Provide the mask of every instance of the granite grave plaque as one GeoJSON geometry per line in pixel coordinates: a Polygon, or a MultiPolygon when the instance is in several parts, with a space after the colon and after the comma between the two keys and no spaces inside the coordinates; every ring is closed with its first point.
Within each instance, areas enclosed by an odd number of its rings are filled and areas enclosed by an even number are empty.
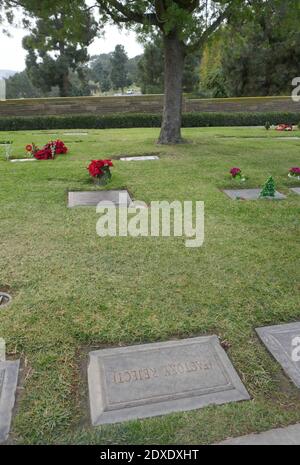
{"type": "Polygon", "coordinates": [[[0,443],[7,440],[9,434],[13,409],[15,404],[15,396],[17,385],[18,379],[19,365],[19,361],[8,361],[4,362],[0,362],[0,443]]]}
{"type": "Polygon", "coordinates": [[[296,136],[292,137],[294,136],[287,137],[289,136],[285,137],[276,137],[276,139],[279,139],[284,141],[285,140],[300,140],[300,137],[296,136]]]}
{"type": "Polygon", "coordinates": [[[174,341],[100,350],[89,353],[88,379],[92,425],[98,425],[166,414],[171,412],[197,409],[212,404],[218,404],[249,399],[249,395],[220,344],[217,336],[208,336],[174,341]]]}
{"type": "Polygon", "coordinates": [[[292,379],[296,386],[300,388],[300,322],[288,324],[257,328],[256,331],[262,341],[274,357],[282,367],[286,374],[292,379]]]}
{"type": "Polygon", "coordinates": [[[37,161],[37,159],[35,158],[27,158],[25,159],[13,159],[9,161],[12,163],[17,163],[30,162],[37,161]]]}
{"type": "MultiPolygon", "coordinates": [[[[233,190],[224,190],[223,192],[229,197],[233,200],[263,200],[266,198],[260,198],[260,194],[262,189],[237,189],[233,190]]],[[[276,191],[275,196],[274,198],[269,198],[268,196],[267,200],[282,200],[286,198],[286,196],[276,191]]]]}
{"type": "Polygon", "coordinates": [[[68,133],[64,133],[64,135],[75,136],[86,136],[89,134],[86,132],[70,132],[68,133]]]}
{"type": "Polygon", "coordinates": [[[297,194],[300,195],[300,187],[294,187],[296,188],[291,188],[292,191],[297,194]]]}
{"type": "Polygon", "coordinates": [[[68,193],[68,207],[83,206],[97,206],[99,202],[107,202],[107,205],[110,205],[112,201],[112,203],[117,206],[124,206],[128,207],[132,202],[129,193],[125,190],[109,190],[105,191],[97,190],[99,191],[71,192],[68,193]]]}
{"type": "Polygon", "coordinates": [[[119,159],[122,161],[144,161],[159,160],[159,157],[157,156],[138,156],[134,157],[123,157],[119,159]]]}

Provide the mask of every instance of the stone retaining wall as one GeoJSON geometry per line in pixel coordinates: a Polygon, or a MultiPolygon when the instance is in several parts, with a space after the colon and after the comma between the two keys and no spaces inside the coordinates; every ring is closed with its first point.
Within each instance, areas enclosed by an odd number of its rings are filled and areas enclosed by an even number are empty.
{"type": "MultiPolygon", "coordinates": [[[[141,96],[107,97],[81,97],[24,99],[0,101],[0,116],[33,116],[56,115],[85,114],[93,114],[102,115],[116,113],[161,113],[163,106],[163,95],[143,95],[141,96]]],[[[183,97],[183,111],[186,112],[294,112],[300,112],[300,102],[296,103],[292,101],[291,97],[261,97],[217,99],[190,99],[183,97]]]]}

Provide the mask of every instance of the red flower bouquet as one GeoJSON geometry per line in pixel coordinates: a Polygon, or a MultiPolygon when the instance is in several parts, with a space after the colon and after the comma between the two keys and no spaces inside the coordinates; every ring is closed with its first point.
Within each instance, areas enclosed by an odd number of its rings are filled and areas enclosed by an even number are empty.
{"type": "Polygon", "coordinates": [[[275,127],[276,131],[293,131],[293,125],[291,124],[279,124],[276,128],[275,127]]]}
{"type": "Polygon", "coordinates": [[[108,159],[104,160],[92,160],[87,169],[88,169],[90,175],[94,178],[95,182],[99,185],[104,185],[108,183],[111,179],[112,175],[111,176],[110,168],[113,167],[113,163],[108,159]]]}
{"type": "Polygon", "coordinates": [[[288,176],[292,178],[295,178],[300,179],[300,167],[293,167],[291,168],[290,168],[288,176]]]}
{"type": "Polygon", "coordinates": [[[31,153],[32,156],[39,160],[43,160],[54,159],[57,155],[61,154],[65,154],[68,152],[68,148],[65,146],[64,142],[60,140],[55,140],[57,141],[52,141],[48,143],[41,149],[38,148],[35,144],[29,145],[26,146],[26,151],[31,153]]]}
{"type": "Polygon", "coordinates": [[[243,181],[247,180],[246,179],[246,177],[242,174],[242,170],[240,169],[241,168],[235,167],[231,169],[230,172],[232,179],[243,181]]]}

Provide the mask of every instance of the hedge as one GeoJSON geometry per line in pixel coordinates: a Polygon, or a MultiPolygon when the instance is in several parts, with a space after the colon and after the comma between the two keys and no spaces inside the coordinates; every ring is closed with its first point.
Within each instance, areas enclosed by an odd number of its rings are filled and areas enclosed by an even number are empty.
{"type": "MultiPolygon", "coordinates": [[[[98,115],[48,116],[24,117],[0,117],[0,131],[31,130],[66,129],[99,129],[122,128],[160,127],[161,123],[161,115],[153,114],[147,114],[119,113],[121,114],[98,115]]],[[[300,123],[300,112],[294,113],[272,112],[258,112],[236,113],[224,112],[220,113],[212,112],[183,113],[183,127],[252,126],[263,126],[267,121],[273,124],[285,123],[296,124],[300,123]]]]}

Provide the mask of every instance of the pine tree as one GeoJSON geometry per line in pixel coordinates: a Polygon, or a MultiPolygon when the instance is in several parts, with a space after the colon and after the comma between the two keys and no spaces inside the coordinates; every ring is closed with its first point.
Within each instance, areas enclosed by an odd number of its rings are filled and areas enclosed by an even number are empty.
{"type": "Polygon", "coordinates": [[[119,44],[120,45],[116,45],[115,49],[111,57],[111,68],[110,79],[115,90],[121,89],[124,94],[124,88],[129,84],[128,79],[128,75],[126,65],[128,61],[128,57],[126,52],[124,46],[119,44]]]}
{"type": "Polygon", "coordinates": [[[85,4],[76,0],[76,5],[72,2],[61,2],[53,4],[49,2],[49,8],[41,11],[36,9],[31,13],[36,14],[36,21],[29,28],[30,34],[23,38],[23,48],[27,51],[26,64],[26,72],[33,85],[45,93],[50,92],[52,88],[57,86],[61,97],[73,95],[73,84],[71,80],[71,74],[77,73],[78,83],[81,88],[87,88],[84,66],[89,60],[88,47],[92,42],[97,33],[97,25],[90,11],[86,10],[85,4]]]}
{"type": "Polygon", "coordinates": [[[272,176],[270,176],[264,185],[260,195],[261,198],[271,197],[275,197],[276,189],[275,182],[272,176]]]}

